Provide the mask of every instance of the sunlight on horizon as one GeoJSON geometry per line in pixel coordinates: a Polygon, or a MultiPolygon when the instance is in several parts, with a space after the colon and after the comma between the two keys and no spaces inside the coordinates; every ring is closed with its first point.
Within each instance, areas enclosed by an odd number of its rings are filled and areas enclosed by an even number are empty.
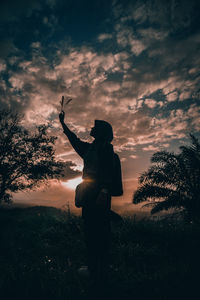
{"type": "Polygon", "coordinates": [[[62,182],[61,184],[65,187],[75,190],[76,186],[82,182],[82,177],[80,176],[81,177],[77,177],[73,179],[69,180],[66,182],[62,182]]]}

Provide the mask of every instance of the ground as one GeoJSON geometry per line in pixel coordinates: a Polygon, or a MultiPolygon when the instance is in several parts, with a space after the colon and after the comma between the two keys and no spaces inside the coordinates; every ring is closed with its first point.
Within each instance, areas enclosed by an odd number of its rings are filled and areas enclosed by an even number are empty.
{"type": "MultiPolygon", "coordinates": [[[[49,207],[31,207],[27,208],[0,209],[0,236],[1,240],[0,253],[0,292],[2,300],[13,299],[29,300],[38,299],[71,300],[88,299],[90,290],[90,282],[86,279],[80,277],[77,271],[79,267],[86,264],[84,238],[82,230],[82,219],[68,212],[49,207]]],[[[200,262],[199,258],[200,246],[200,225],[186,224],[168,219],[160,221],[156,221],[145,219],[137,221],[131,217],[127,217],[120,223],[112,224],[112,238],[111,261],[107,297],[111,299],[132,299],[136,300],[143,299],[159,300],[176,299],[199,299],[199,276],[200,262]]]]}

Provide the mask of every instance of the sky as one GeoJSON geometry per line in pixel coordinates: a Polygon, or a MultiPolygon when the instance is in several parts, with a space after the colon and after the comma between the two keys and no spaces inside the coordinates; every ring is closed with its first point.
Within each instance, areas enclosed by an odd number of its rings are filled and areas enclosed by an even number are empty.
{"type": "Polygon", "coordinates": [[[174,0],[164,1],[158,0],[134,1],[86,0],[82,1],[50,0],[43,1],[7,0],[0,7],[0,94],[0,108],[9,108],[24,114],[24,123],[29,128],[42,123],[51,125],[50,133],[57,136],[56,147],[56,158],[67,161],[66,176],[61,182],[52,181],[48,188],[41,187],[39,191],[19,193],[14,196],[14,201],[38,205],[47,205],[60,207],[69,205],[72,210],[77,211],[73,205],[74,190],[69,187],[69,180],[81,175],[82,161],[71,147],[62,131],[58,118],[61,96],[72,97],[72,102],[65,108],[67,124],[82,140],[93,142],[89,134],[95,119],[102,119],[112,123],[114,134],[113,145],[121,160],[124,186],[124,195],[113,199],[113,208],[121,212],[138,211],[138,206],[132,204],[132,195],[137,186],[138,176],[149,167],[151,157],[154,152],[162,150],[178,152],[179,146],[189,142],[189,132],[199,137],[200,123],[200,21],[200,1],[174,0]]]}

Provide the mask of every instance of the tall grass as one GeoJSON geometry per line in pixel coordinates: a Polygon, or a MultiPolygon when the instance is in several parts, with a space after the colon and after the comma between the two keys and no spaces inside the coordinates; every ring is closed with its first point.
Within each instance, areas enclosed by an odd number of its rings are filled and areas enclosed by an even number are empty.
{"type": "MultiPolygon", "coordinates": [[[[45,207],[22,208],[7,209],[0,209],[0,231],[1,235],[0,258],[0,299],[18,299],[25,300],[40,299],[68,300],[88,299],[89,283],[78,276],[77,269],[82,265],[86,264],[84,238],[82,230],[82,218],[72,215],[69,210],[65,212],[55,208],[45,207]]],[[[193,224],[186,225],[179,222],[164,221],[153,221],[145,219],[139,221],[127,216],[121,224],[112,224],[112,236],[111,261],[109,287],[109,298],[118,299],[195,299],[198,292],[198,275],[200,267],[199,255],[200,249],[200,227],[193,224]]]]}

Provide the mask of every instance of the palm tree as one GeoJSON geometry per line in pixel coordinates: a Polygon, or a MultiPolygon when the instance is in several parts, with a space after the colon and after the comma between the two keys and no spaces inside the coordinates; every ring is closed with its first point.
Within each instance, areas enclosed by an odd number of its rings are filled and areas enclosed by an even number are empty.
{"type": "Polygon", "coordinates": [[[134,194],[132,202],[136,204],[145,201],[150,202],[143,206],[153,206],[151,212],[152,214],[173,208],[178,209],[183,213],[185,218],[190,221],[200,221],[200,144],[197,138],[192,134],[190,135],[191,141],[191,145],[187,146],[180,146],[180,153],[176,154],[165,151],[154,153],[151,159],[152,164],[148,170],[139,177],[139,187],[134,194]]]}

